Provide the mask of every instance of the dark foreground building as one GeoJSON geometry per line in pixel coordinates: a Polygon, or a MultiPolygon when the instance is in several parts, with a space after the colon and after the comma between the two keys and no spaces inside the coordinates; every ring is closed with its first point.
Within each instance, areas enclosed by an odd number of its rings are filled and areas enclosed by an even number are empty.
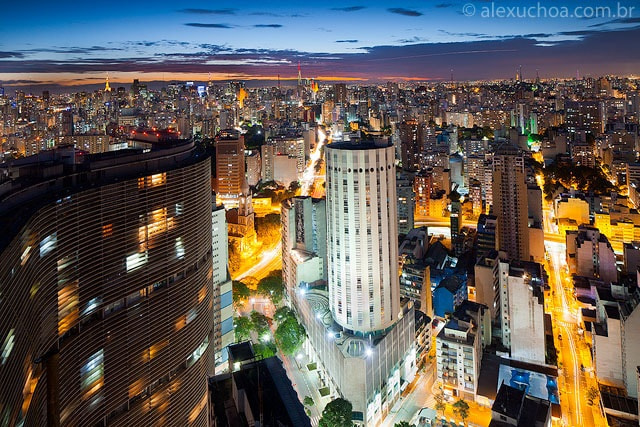
{"type": "Polygon", "coordinates": [[[122,151],[90,155],[71,148],[59,149],[1,165],[0,204],[0,425],[56,426],[135,425],[208,425],[207,375],[213,372],[211,218],[210,160],[190,142],[154,144],[151,149],[122,151]]]}
{"type": "Polygon", "coordinates": [[[311,427],[311,423],[283,366],[283,362],[276,356],[264,359],[255,355],[250,341],[229,346],[230,373],[210,378],[209,382],[211,403],[213,411],[213,426],[218,427],[240,427],[258,425],[265,427],[311,427]]]}

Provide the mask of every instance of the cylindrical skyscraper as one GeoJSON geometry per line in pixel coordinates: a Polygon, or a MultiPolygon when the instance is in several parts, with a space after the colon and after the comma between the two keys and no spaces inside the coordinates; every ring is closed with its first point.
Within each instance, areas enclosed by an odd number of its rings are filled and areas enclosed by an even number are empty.
{"type": "Polygon", "coordinates": [[[326,148],[327,201],[328,277],[330,308],[336,322],[353,333],[365,335],[385,331],[395,323],[401,310],[400,305],[397,252],[397,204],[395,178],[394,146],[386,141],[370,142],[341,142],[329,144],[326,148]]]}

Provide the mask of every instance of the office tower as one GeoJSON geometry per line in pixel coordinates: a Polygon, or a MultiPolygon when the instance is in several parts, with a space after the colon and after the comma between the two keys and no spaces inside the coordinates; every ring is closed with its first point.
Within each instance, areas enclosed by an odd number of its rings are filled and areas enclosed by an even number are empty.
{"type": "Polygon", "coordinates": [[[493,163],[493,214],[497,216],[498,226],[498,249],[505,252],[510,260],[530,260],[528,218],[527,185],[525,179],[524,158],[517,148],[504,144],[495,153],[493,163]]]}
{"type": "Polygon", "coordinates": [[[342,83],[338,83],[334,85],[335,95],[335,103],[338,104],[346,105],[348,101],[348,96],[347,91],[346,84],[342,83]]]}
{"type": "Polygon", "coordinates": [[[212,278],[214,299],[214,348],[216,369],[224,364],[227,359],[226,347],[234,342],[233,317],[232,282],[228,266],[228,225],[226,221],[226,213],[223,205],[214,205],[212,211],[212,260],[213,274],[212,278]]]}
{"type": "Polygon", "coordinates": [[[408,171],[416,171],[420,169],[421,165],[420,156],[421,158],[422,149],[419,132],[419,124],[417,120],[412,119],[404,121],[398,125],[400,142],[402,167],[408,171]]]}
{"type": "Polygon", "coordinates": [[[0,211],[3,226],[0,262],[0,366],[0,397],[3,420],[10,425],[186,425],[209,425],[207,379],[213,369],[212,332],[213,322],[210,160],[190,142],[156,146],[151,151],[129,150],[113,154],[81,155],[73,149],[59,149],[4,165],[16,179],[13,192],[3,194],[0,211]]]}
{"type": "Polygon", "coordinates": [[[249,186],[254,187],[257,185],[261,178],[261,156],[259,150],[251,150],[245,152],[246,166],[246,179],[249,186]]]}
{"type": "Polygon", "coordinates": [[[398,276],[397,271],[397,205],[393,146],[389,144],[381,145],[368,144],[336,143],[326,147],[327,177],[327,220],[329,288],[330,307],[335,320],[346,329],[363,333],[384,330],[395,322],[400,309],[398,276]]]}
{"type": "Polygon", "coordinates": [[[276,155],[276,147],[272,145],[268,144],[263,144],[261,147],[261,176],[262,182],[269,182],[274,180],[274,163],[276,155]]]}
{"type": "Polygon", "coordinates": [[[220,132],[215,141],[216,159],[216,197],[228,207],[237,205],[242,185],[245,179],[244,138],[239,132],[231,129],[220,132]]]}
{"type": "Polygon", "coordinates": [[[565,125],[568,131],[574,134],[579,131],[583,130],[595,135],[604,131],[604,127],[602,118],[601,105],[600,101],[565,101],[565,125]]]}
{"type": "Polygon", "coordinates": [[[326,215],[326,205],[324,199],[313,199],[309,197],[297,197],[283,201],[281,211],[282,237],[282,269],[284,281],[289,295],[294,291],[296,286],[301,283],[308,284],[321,280],[327,281],[327,273],[326,256],[327,252],[326,215]]]}
{"type": "Polygon", "coordinates": [[[462,228],[462,209],[460,199],[461,195],[454,190],[449,196],[451,201],[450,224],[450,233],[453,251],[456,256],[461,256],[464,246],[464,236],[459,235],[462,228]]]}
{"type": "Polygon", "coordinates": [[[430,215],[430,203],[433,186],[433,176],[431,172],[426,170],[421,170],[414,178],[415,209],[415,217],[426,217],[430,215]]]}
{"type": "Polygon", "coordinates": [[[413,178],[411,175],[404,173],[397,173],[397,177],[396,181],[398,206],[397,205],[398,219],[398,234],[405,235],[411,231],[414,227],[415,195],[413,188],[413,178]]]}

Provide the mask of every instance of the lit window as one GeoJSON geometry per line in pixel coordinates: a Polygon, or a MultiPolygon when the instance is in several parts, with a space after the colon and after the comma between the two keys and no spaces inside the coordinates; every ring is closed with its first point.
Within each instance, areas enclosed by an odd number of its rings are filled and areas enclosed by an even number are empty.
{"type": "Polygon", "coordinates": [[[0,354],[0,366],[4,365],[10,354],[13,348],[15,341],[15,329],[11,329],[8,334],[3,343],[0,354]]]}
{"type": "Polygon", "coordinates": [[[57,233],[52,233],[54,234],[49,235],[42,240],[39,245],[40,257],[41,258],[45,256],[52,251],[56,247],[57,239],[57,233]]]}
{"type": "Polygon", "coordinates": [[[89,301],[84,309],[81,314],[84,315],[82,316],[87,315],[91,313],[102,303],[102,299],[99,297],[95,297],[89,301]]]}
{"type": "Polygon", "coordinates": [[[181,237],[177,237],[175,241],[175,245],[176,257],[179,259],[184,259],[185,253],[183,242],[181,237]]]}
{"type": "Polygon", "coordinates": [[[27,246],[21,255],[20,260],[21,258],[21,266],[24,266],[28,260],[30,255],[30,252],[32,248],[31,246],[27,246]]]}
{"type": "Polygon", "coordinates": [[[127,272],[134,270],[140,267],[145,264],[148,260],[148,254],[146,251],[139,253],[135,253],[126,257],[126,266],[127,272]]]}
{"type": "Polygon", "coordinates": [[[113,224],[109,223],[102,226],[102,237],[104,238],[112,236],[113,232],[113,224]]]}
{"type": "Polygon", "coordinates": [[[84,393],[82,399],[86,399],[90,397],[103,386],[104,380],[104,358],[103,349],[101,349],[90,356],[86,363],[82,366],[80,371],[81,377],[81,388],[84,393]]]}
{"type": "Polygon", "coordinates": [[[79,285],[77,279],[62,288],[58,290],[58,332],[61,337],[63,335],[77,322],[79,314],[79,285]]]}

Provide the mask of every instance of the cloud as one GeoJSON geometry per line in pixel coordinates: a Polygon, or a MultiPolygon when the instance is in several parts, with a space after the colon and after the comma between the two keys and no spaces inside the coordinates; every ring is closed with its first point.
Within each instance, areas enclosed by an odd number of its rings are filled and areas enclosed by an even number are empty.
{"type": "Polygon", "coordinates": [[[24,57],[24,54],[19,52],[12,52],[4,51],[0,51],[0,58],[4,59],[7,58],[20,58],[24,57]]]}
{"type": "Polygon", "coordinates": [[[252,26],[255,28],[281,28],[284,26],[280,24],[256,24],[252,26]]]}
{"type": "Polygon", "coordinates": [[[405,44],[423,43],[429,40],[427,39],[422,37],[416,36],[414,36],[410,38],[402,39],[398,40],[398,43],[405,44]]]}
{"type": "Polygon", "coordinates": [[[601,23],[595,24],[590,25],[590,27],[599,27],[611,24],[640,24],[640,17],[632,17],[628,18],[620,18],[601,23]]]}
{"type": "Polygon", "coordinates": [[[234,26],[229,24],[215,23],[186,23],[183,25],[187,26],[201,28],[206,28],[225,29],[229,29],[234,28],[234,26]]]}
{"type": "Polygon", "coordinates": [[[402,8],[390,8],[386,10],[391,13],[407,16],[414,17],[418,17],[424,15],[420,12],[415,10],[413,10],[402,8]]]}
{"type": "Polygon", "coordinates": [[[454,4],[450,3],[440,3],[435,5],[435,8],[448,8],[454,6],[454,4]]]}
{"type": "Polygon", "coordinates": [[[236,13],[236,9],[227,8],[223,9],[213,9],[191,8],[185,8],[187,9],[182,9],[177,12],[190,14],[207,15],[233,15],[236,13]]]}
{"type": "Polygon", "coordinates": [[[280,18],[298,18],[306,16],[306,14],[301,14],[297,13],[293,14],[281,14],[270,12],[262,12],[258,11],[260,12],[252,12],[247,15],[256,16],[264,16],[280,18]]]}
{"type": "MultiPolygon", "coordinates": [[[[542,77],[572,77],[578,65],[582,74],[602,75],[612,73],[621,75],[637,73],[640,63],[640,48],[636,42],[640,37],[640,27],[614,31],[599,31],[570,39],[543,43],[533,38],[520,37],[467,40],[447,43],[417,42],[415,38],[407,38],[412,43],[364,47],[349,53],[326,53],[248,48],[232,48],[228,46],[191,43],[185,46],[178,44],[165,54],[147,53],[138,54],[138,47],[129,43],[126,52],[104,52],[104,57],[91,57],[80,60],[69,57],[51,55],[48,60],[20,57],[21,52],[0,52],[0,75],[4,80],[19,79],[26,73],[42,73],[42,80],[56,80],[59,73],[90,77],[97,73],[134,73],[144,79],[146,73],[218,73],[225,76],[274,76],[281,75],[283,79],[296,77],[296,63],[304,62],[304,75],[341,77],[346,76],[368,79],[381,79],[385,76],[402,76],[406,78],[424,78],[447,81],[453,68],[455,76],[459,80],[510,78],[521,64],[526,77],[531,77],[538,68],[542,77]]],[[[157,41],[165,44],[171,41],[157,41]]]]}
{"type": "Polygon", "coordinates": [[[357,43],[360,41],[356,39],[345,39],[343,40],[337,40],[334,42],[339,43],[357,43]]]}
{"type": "Polygon", "coordinates": [[[353,12],[362,10],[366,8],[366,6],[362,6],[354,5],[356,6],[338,7],[332,8],[330,9],[336,11],[349,12],[353,12]]]}

